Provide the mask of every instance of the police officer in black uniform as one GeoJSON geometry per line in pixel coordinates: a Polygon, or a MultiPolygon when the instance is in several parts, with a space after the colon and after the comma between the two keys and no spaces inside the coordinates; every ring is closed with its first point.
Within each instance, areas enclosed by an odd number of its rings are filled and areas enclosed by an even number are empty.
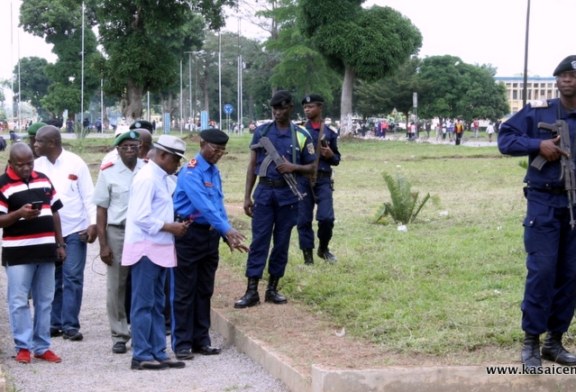
{"type": "Polygon", "coordinates": [[[310,94],[303,98],[302,103],[307,120],[305,127],[312,137],[316,152],[317,168],[315,176],[308,177],[302,176],[299,182],[303,193],[306,194],[305,198],[300,202],[297,227],[299,236],[299,244],[303,254],[305,264],[313,264],[314,232],[312,227],[314,207],[317,204],[316,219],[318,223],[318,230],[317,234],[319,242],[317,254],[321,258],[328,262],[333,263],[337,261],[336,257],[329,249],[329,243],[332,237],[335,218],[333,204],[333,191],[332,166],[339,165],[341,158],[337,143],[338,134],[324,123],[323,114],[324,99],[320,95],[310,94]]]}
{"type": "Polygon", "coordinates": [[[576,54],[563,60],[553,72],[561,98],[530,103],[501,125],[497,144],[502,153],[514,156],[528,155],[530,164],[526,172],[524,193],[527,200],[527,213],[524,222],[524,242],[527,255],[527,273],[522,310],[522,328],[525,334],[521,357],[522,362],[529,370],[542,367],[542,358],[567,366],[576,366],[576,356],[568,352],[562,345],[563,334],[567,331],[573,318],[576,301],[576,232],[571,221],[569,202],[562,172],[561,157],[567,157],[572,161],[568,168],[572,171],[575,163],[576,121],[576,54]],[[560,137],[549,130],[545,124],[553,124],[558,120],[564,120],[568,126],[572,152],[563,151],[559,146],[560,137]],[[531,165],[536,158],[545,160],[545,164],[540,168],[531,165]],[[546,332],[546,339],[540,352],[540,335],[546,332]]]}
{"type": "Polygon", "coordinates": [[[268,259],[269,279],[264,301],[282,305],[288,301],[278,290],[278,281],[283,277],[288,260],[288,254],[291,232],[297,223],[298,209],[298,198],[284,178],[282,173],[291,173],[298,176],[312,173],[314,165],[315,155],[311,137],[306,130],[298,127],[290,121],[294,101],[288,91],[280,90],[272,98],[270,104],[274,118],[272,123],[264,124],[255,129],[251,144],[251,154],[246,176],[244,207],[245,213],[252,218],[252,241],[247,261],[246,274],[248,284],[246,292],[242,298],[235,302],[234,308],[245,308],[259,304],[258,283],[262,276],[268,259]],[[263,137],[267,137],[283,160],[280,164],[274,162],[264,165],[268,153],[259,142],[263,137]],[[258,183],[253,195],[251,194],[258,177],[258,183]],[[273,243],[272,251],[269,250],[271,239],[273,243]]]}

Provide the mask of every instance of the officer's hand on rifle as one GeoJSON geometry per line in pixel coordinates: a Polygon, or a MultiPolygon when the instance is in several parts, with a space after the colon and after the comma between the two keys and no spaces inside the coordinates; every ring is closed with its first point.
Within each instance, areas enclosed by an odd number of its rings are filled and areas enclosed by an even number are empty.
{"type": "Polygon", "coordinates": [[[540,147],[539,154],[544,157],[548,161],[555,161],[559,159],[563,156],[569,157],[569,154],[561,149],[558,145],[560,141],[560,135],[559,135],[552,139],[542,140],[540,143],[540,147]]]}
{"type": "Polygon", "coordinates": [[[284,162],[280,164],[276,167],[277,171],[282,174],[287,173],[291,173],[295,171],[295,165],[287,160],[284,156],[283,158],[284,162]]]}
{"type": "Polygon", "coordinates": [[[330,147],[321,145],[320,148],[320,154],[323,158],[327,159],[331,159],[334,155],[334,154],[330,147]]]}

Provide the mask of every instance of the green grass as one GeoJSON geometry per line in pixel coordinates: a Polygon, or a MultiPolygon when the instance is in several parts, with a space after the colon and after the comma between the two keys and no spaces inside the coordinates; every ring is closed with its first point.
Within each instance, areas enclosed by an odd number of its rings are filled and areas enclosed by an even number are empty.
{"type": "MultiPolygon", "coordinates": [[[[317,259],[314,267],[305,267],[297,243],[297,231],[293,232],[286,277],[280,281],[282,290],[289,298],[305,303],[312,311],[327,317],[335,324],[346,328],[347,333],[367,340],[394,352],[445,355],[473,351],[483,347],[516,347],[521,336],[519,307],[523,292],[525,272],[521,223],[526,209],[521,187],[524,171],[518,164],[518,158],[502,157],[495,147],[477,147],[386,141],[341,140],[342,163],[336,170],[335,206],[337,219],[331,249],[338,257],[338,263],[330,266],[317,259]],[[437,202],[427,203],[415,222],[408,225],[408,232],[399,232],[394,224],[384,225],[372,223],[379,207],[390,198],[382,172],[393,174],[401,173],[412,185],[412,190],[431,195],[437,202]]],[[[242,206],[250,135],[240,136],[232,136],[228,148],[230,152],[220,163],[227,203],[242,206]]],[[[109,141],[88,138],[82,142],[81,154],[91,165],[95,180],[99,163],[109,141]]],[[[243,276],[247,256],[222,249],[222,261],[243,276]]],[[[243,215],[233,217],[235,225],[250,237],[250,220],[243,215]]],[[[79,152],[78,141],[67,141],[67,148],[79,152]]],[[[192,158],[198,146],[189,142],[187,155],[192,158]]]]}

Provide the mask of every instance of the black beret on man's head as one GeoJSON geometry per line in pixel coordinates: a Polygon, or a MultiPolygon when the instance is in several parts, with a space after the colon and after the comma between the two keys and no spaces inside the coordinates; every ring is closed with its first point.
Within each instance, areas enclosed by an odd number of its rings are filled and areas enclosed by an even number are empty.
{"type": "Polygon", "coordinates": [[[134,129],[145,129],[151,132],[153,132],[153,127],[152,123],[146,120],[138,120],[136,121],[130,125],[129,129],[133,130],[134,129]]]}
{"type": "Polygon", "coordinates": [[[288,91],[284,90],[280,90],[275,93],[270,101],[270,106],[273,107],[278,106],[283,107],[292,104],[293,100],[292,96],[288,91]]]}
{"type": "Polygon", "coordinates": [[[324,101],[323,97],[317,94],[311,94],[304,97],[301,103],[302,105],[312,103],[320,103],[318,104],[324,103],[324,101]]]}
{"type": "Polygon", "coordinates": [[[226,133],[216,128],[212,128],[201,131],[199,135],[201,139],[209,143],[224,146],[228,143],[229,137],[226,133]]]}
{"type": "Polygon", "coordinates": [[[561,61],[554,71],[553,76],[557,76],[562,73],[568,71],[575,71],[576,69],[576,55],[570,55],[561,61]]]}

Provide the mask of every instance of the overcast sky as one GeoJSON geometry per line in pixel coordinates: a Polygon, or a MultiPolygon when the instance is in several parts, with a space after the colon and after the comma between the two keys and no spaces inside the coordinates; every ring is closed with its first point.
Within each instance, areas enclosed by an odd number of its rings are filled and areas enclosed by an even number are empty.
{"type": "MultiPolygon", "coordinates": [[[[464,62],[472,64],[490,64],[497,68],[497,75],[502,76],[520,75],[523,71],[527,0],[367,0],[365,6],[378,5],[392,7],[411,20],[423,35],[423,45],[419,54],[422,57],[447,54],[460,57],[464,62]]],[[[553,70],[560,61],[569,54],[576,54],[574,31],[574,17],[576,13],[576,0],[531,0],[531,11],[528,68],[528,75],[551,76],[553,70]]],[[[0,60],[0,79],[8,79],[19,57],[37,56],[46,58],[51,62],[55,60],[50,47],[40,38],[34,37],[17,28],[20,0],[0,0],[0,47],[2,51],[2,60],[0,60]]],[[[250,27],[247,22],[242,22],[242,31],[249,35],[250,27]]],[[[252,34],[261,34],[261,30],[252,29],[252,34]]],[[[236,27],[230,26],[231,31],[237,31],[236,27]]]]}

